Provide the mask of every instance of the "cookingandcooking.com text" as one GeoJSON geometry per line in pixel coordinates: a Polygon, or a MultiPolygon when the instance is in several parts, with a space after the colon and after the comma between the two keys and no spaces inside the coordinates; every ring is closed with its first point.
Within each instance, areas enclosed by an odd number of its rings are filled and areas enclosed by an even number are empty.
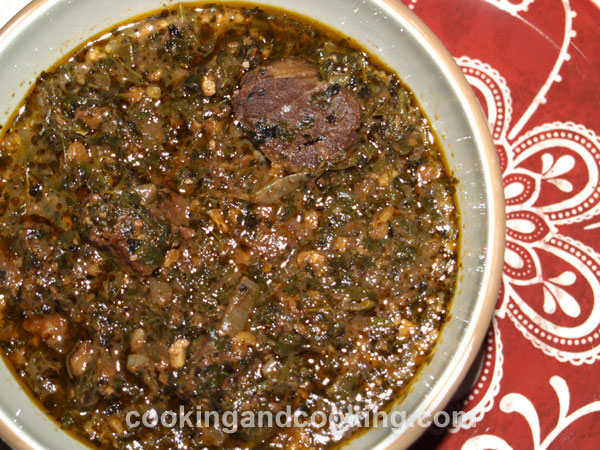
{"type": "Polygon", "coordinates": [[[433,425],[440,428],[455,427],[460,425],[462,412],[458,411],[449,412],[440,411],[432,415],[425,415],[409,422],[406,411],[381,411],[374,413],[370,413],[363,411],[353,411],[351,406],[345,411],[341,410],[328,414],[322,411],[317,411],[310,414],[301,410],[292,411],[289,404],[286,409],[275,413],[270,411],[227,411],[221,412],[196,409],[187,409],[181,406],[178,412],[170,410],[159,413],[154,409],[150,409],[142,413],[137,411],[129,411],[126,415],[126,424],[131,429],[140,427],[153,428],[160,426],[168,428],[199,427],[216,427],[225,433],[232,434],[242,429],[247,429],[277,426],[281,428],[290,427],[321,429],[326,428],[344,430],[356,427],[364,427],[379,426],[389,428],[400,433],[411,427],[428,427],[433,425]]]}

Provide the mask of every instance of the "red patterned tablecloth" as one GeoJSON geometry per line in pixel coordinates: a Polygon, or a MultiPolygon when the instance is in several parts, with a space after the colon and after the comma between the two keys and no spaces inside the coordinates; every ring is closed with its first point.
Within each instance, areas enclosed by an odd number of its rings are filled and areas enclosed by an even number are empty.
{"type": "Polygon", "coordinates": [[[448,408],[465,412],[457,425],[444,430],[432,429],[414,446],[415,450],[432,448],[469,450],[492,449],[600,449],[600,138],[600,7],[589,0],[403,0],[438,36],[454,56],[476,92],[487,115],[501,161],[507,208],[507,240],[502,288],[481,364],[470,391],[448,408]]]}

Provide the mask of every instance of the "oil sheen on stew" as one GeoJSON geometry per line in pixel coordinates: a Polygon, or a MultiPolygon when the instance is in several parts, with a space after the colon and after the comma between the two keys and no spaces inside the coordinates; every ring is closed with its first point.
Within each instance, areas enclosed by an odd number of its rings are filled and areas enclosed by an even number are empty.
{"type": "Polygon", "coordinates": [[[141,17],[84,46],[40,76],[0,142],[0,344],[9,364],[29,391],[64,429],[102,448],[139,449],[205,448],[316,449],[337,445],[357,433],[365,416],[385,409],[405,388],[435,343],[454,292],[457,268],[458,215],[453,194],[456,181],[449,175],[429,124],[412,94],[393,73],[346,38],[305,19],[280,11],[244,6],[184,6],[141,17]],[[190,426],[128,426],[127,413],[155,413],[187,411],[297,413],[354,411],[353,421],[302,426],[241,426],[234,432],[213,420],[190,426]]]}

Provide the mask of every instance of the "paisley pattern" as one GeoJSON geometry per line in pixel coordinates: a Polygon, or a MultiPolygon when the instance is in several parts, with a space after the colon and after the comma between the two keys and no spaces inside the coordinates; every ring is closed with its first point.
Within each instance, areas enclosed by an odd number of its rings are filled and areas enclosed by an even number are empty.
{"type": "Polygon", "coordinates": [[[594,292],[600,292],[600,260],[597,253],[576,240],[576,236],[564,236],[559,231],[560,225],[581,221],[597,212],[600,195],[600,142],[593,131],[570,122],[545,124],[525,133],[513,140],[508,137],[511,118],[511,93],[504,78],[487,64],[463,56],[457,60],[471,84],[478,93],[488,117],[503,168],[507,215],[507,239],[504,270],[505,285],[504,298],[497,312],[498,317],[508,316],[527,339],[531,340],[534,346],[559,360],[579,364],[586,362],[591,363],[600,358],[600,303],[594,302],[594,292]]]}
{"type": "Polygon", "coordinates": [[[478,93],[490,121],[490,127],[497,145],[504,175],[507,216],[507,239],[504,270],[506,288],[503,301],[497,312],[499,317],[508,316],[527,339],[547,354],[574,364],[593,362],[600,357],[599,329],[600,325],[600,304],[594,303],[593,292],[600,292],[600,259],[595,251],[588,249],[573,236],[564,236],[559,231],[559,226],[583,220],[597,211],[600,197],[600,142],[594,132],[581,125],[557,122],[541,125],[513,140],[508,137],[511,118],[511,93],[504,78],[487,64],[463,56],[457,60],[471,84],[478,93]]]}
{"type": "MultiPolygon", "coordinates": [[[[506,414],[517,413],[524,418],[530,428],[533,446],[535,450],[547,449],[557,436],[578,419],[591,414],[596,414],[600,412],[600,401],[591,402],[570,413],[570,393],[566,381],[557,375],[550,378],[549,383],[554,390],[558,400],[558,417],[555,425],[548,434],[542,437],[541,428],[541,421],[545,417],[541,417],[533,403],[526,397],[518,393],[511,393],[504,396],[500,403],[500,410],[506,414]]],[[[505,440],[498,436],[489,434],[481,434],[467,440],[462,447],[462,450],[477,450],[481,449],[500,450],[514,450],[512,446],[505,440]]]]}
{"type": "MultiPolygon", "coordinates": [[[[449,407],[460,410],[460,418],[443,438],[433,440],[439,448],[472,450],[495,449],[598,448],[594,433],[573,434],[576,429],[588,430],[593,423],[597,434],[600,429],[600,403],[592,401],[600,392],[596,382],[600,363],[600,170],[600,140],[597,134],[600,116],[596,110],[600,103],[569,104],[570,93],[562,85],[590,70],[586,51],[575,42],[576,37],[586,32],[582,47],[594,39],[600,43],[600,33],[596,25],[600,17],[600,9],[592,10],[596,15],[582,22],[574,9],[590,7],[589,0],[450,0],[406,1],[457,55],[456,60],[478,97],[486,115],[497,149],[502,172],[506,202],[507,237],[502,283],[495,316],[485,344],[483,362],[468,393],[449,407]],[[526,52],[528,44],[537,49],[533,60],[519,60],[512,64],[506,61],[504,47],[526,52]],[[548,381],[558,397],[558,402],[551,402],[551,392],[547,392],[548,381]],[[470,38],[459,35],[466,27],[471,27],[470,38]],[[566,116],[557,105],[568,106],[570,114],[566,116]],[[570,398],[577,398],[577,406],[570,411],[570,398]],[[589,114],[579,114],[578,107],[588,109],[589,114]],[[455,29],[445,26],[452,19],[455,29]]],[[[431,433],[416,444],[414,448],[432,448],[431,433]]],[[[591,84],[587,96],[595,97],[591,84]]]]}

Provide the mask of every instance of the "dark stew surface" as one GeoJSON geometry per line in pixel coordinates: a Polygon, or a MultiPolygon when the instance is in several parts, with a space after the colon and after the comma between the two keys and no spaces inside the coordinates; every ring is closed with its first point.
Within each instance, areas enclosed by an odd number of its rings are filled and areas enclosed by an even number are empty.
{"type": "Polygon", "coordinates": [[[299,427],[253,426],[229,433],[216,423],[192,427],[128,426],[126,414],[191,409],[204,411],[331,412],[344,409],[372,413],[382,410],[403,391],[435,343],[455,287],[457,267],[458,215],[453,197],[455,180],[447,173],[435,136],[412,94],[391,71],[339,34],[282,11],[239,6],[181,6],[135,20],[84,46],[49,71],[41,75],[0,142],[0,346],[18,376],[60,426],[101,447],[130,449],[213,448],[326,448],[358,432],[355,424],[299,427]]]}

